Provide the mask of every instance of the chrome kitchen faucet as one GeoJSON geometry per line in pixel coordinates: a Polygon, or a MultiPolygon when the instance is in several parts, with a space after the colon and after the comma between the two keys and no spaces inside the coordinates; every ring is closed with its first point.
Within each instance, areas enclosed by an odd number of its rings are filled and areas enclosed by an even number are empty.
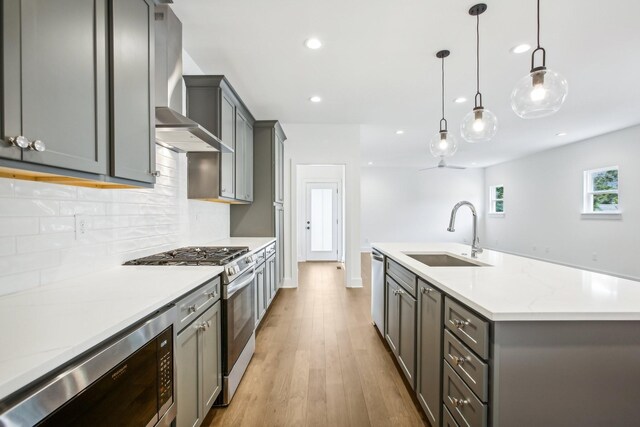
{"type": "Polygon", "coordinates": [[[458,209],[462,206],[468,206],[472,212],[473,218],[473,235],[471,257],[476,259],[478,253],[482,253],[483,251],[479,244],[479,238],[477,234],[477,213],[475,208],[473,204],[467,201],[459,201],[453,208],[451,214],[449,226],[446,230],[450,232],[455,232],[455,220],[458,209]]]}

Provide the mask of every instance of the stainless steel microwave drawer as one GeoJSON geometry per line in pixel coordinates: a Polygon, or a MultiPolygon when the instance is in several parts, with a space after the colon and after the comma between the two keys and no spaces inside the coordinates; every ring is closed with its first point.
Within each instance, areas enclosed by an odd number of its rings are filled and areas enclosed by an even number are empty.
{"type": "Polygon", "coordinates": [[[487,360],[489,356],[489,323],[479,317],[456,302],[449,298],[445,298],[445,311],[444,316],[445,326],[459,339],[478,355],[483,359],[487,360]]]}
{"type": "Polygon", "coordinates": [[[390,276],[408,292],[416,299],[416,286],[417,276],[396,262],[388,258],[386,260],[386,273],[390,276]]]}
{"type": "Polygon", "coordinates": [[[488,382],[489,366],[472,352],[449,331],[445,329],[444,336],[443,357],[463,380],[483,402],[487,402],[489,397],[488,394],[488,382]]]}
{"type": "Polygon", "coordinates": [[[190,324],[196,318],[207,309],[220,299],[220,277],[218,276],[198,288],[178,301],[177,305],[178,311],[178,319],[177,330],[179,331],[190,324]]]}
{"type": "Polygon", "coordinates": [[[473,427],[487,427],[488,406],[480,401],[455,372],[447,362],[442,364],[444,368],[443,377],[443,399],[446,407],[459,425],[473,427]]]}

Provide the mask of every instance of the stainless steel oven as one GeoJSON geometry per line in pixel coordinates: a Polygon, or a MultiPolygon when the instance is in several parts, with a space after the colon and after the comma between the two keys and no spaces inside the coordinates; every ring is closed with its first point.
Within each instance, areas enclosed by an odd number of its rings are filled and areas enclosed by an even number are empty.
{"type": "Polygon", "coordinates": [[[176,317],[176,307],[170,307],[138,325],[59,372],[50,378],[0,404],[0,426],[116,426],[146,427],[151,426],[169,426],[176,417],[176,408],[174,394],[175,375],[174,362],[174,334],[173,324],[176,317]]]}
{"type": "Polygon", "coordinates": [[[255,268],[255,264],[253,264],[229,283],[223,286],[222,315],[222,329],[223,349],[224,353],[222,366],[223,370],[223,383],[222,404],[228,404],[236,390],[253,354],[255,347],[255,314],[254,309],[255,268]]]}

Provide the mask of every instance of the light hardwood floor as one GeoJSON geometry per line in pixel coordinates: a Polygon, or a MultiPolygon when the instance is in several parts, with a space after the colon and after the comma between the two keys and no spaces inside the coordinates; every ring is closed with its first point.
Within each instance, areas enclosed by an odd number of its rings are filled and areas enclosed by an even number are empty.
{"type": "Polygon", "coordinates": [[[281,289],[257,333],[256,352],[230,405],[226,408],[213,408],[202,425],[209,426],[416,426],[428,425],[405,386],[389,352],[370,321],[370,265],[368,255],[363,254],[363,273],[364,289],[345,289],[343,271],[337,263],[300,263],[299,289],[281,289]]]}

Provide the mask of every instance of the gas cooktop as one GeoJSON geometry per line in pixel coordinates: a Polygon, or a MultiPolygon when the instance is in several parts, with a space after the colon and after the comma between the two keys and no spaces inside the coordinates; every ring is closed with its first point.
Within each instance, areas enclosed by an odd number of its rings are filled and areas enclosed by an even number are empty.
{"type": "Polygon", "coordinates": [[[200,247],[185,247],[133,260],[128,261],[123,265],[142,265],[165,266],[223,266],[230,263],[250,251],[248,247],[214,247],[202,246],[200,247]]]}

